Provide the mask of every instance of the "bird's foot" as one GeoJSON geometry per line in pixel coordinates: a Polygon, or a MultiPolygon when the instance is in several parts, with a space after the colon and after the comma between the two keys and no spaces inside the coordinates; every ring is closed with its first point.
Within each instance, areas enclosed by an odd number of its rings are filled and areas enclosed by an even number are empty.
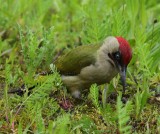
{"type": "Polygon", "coordinates": [[[65,98],[62,98],[59,103],[60,107],[65,110],[69,110],[69,109],[73,108],[73,104],[71,103],[72,102],[65,98]]]}

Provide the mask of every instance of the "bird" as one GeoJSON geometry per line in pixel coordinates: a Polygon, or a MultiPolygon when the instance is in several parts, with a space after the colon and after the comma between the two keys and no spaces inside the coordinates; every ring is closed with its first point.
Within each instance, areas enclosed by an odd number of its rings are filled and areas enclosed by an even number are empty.
{"type": "Polygon", "coordinates": [[[119,72],[123,88],[123,92],[125,92],[126,82],[126,73],[127,67],[130,62],[132,58],[132,50],[128,41],[124,38],[120,36],[114,37],[116,36],[108,36],[100,43],[95,44],[91,45],[85,45],[79,46],[60,56],[56,59],[54,63],[57,69],[61,75],[62,81],[74,98],[80,98],[81,94],[81,92],[85,89],[89,89],[91,85],[95,83],[98,85],[109,83],[119,72]]]}

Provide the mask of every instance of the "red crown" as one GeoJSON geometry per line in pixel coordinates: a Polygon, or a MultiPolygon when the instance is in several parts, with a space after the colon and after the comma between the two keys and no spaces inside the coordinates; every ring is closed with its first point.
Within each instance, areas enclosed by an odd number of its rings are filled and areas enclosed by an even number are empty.
{"type": "Polygon", "coordinates": [[[132,52],[131,48],[129,44],[124,38],[120,37],[116,37],[116,38],[118,41],[120,46],[119,47],[120,51],[122,55],[123,63],[127,66],[129,63],[132,57],[132,52]]]}

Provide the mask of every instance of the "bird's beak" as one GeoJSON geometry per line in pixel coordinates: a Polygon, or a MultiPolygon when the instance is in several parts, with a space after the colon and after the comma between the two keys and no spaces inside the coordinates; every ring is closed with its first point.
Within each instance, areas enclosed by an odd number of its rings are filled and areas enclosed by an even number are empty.
{"type": "Polygon", "coordinates": [[[123,93],[125,93],[126,83],[126,66],[119,66],[120,75],[123,88],[123,93]]]}

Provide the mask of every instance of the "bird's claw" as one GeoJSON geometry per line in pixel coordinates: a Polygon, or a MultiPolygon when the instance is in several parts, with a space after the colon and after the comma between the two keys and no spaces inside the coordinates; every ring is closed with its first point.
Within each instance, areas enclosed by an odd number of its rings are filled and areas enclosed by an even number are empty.
{"type": "Polygon", "coordinates": [[[73,108],[73,104],[67,99],[66,98],[62,98],[60,102],[59,103],[60,107],[65,110],[67,110],[73,108]]]}

